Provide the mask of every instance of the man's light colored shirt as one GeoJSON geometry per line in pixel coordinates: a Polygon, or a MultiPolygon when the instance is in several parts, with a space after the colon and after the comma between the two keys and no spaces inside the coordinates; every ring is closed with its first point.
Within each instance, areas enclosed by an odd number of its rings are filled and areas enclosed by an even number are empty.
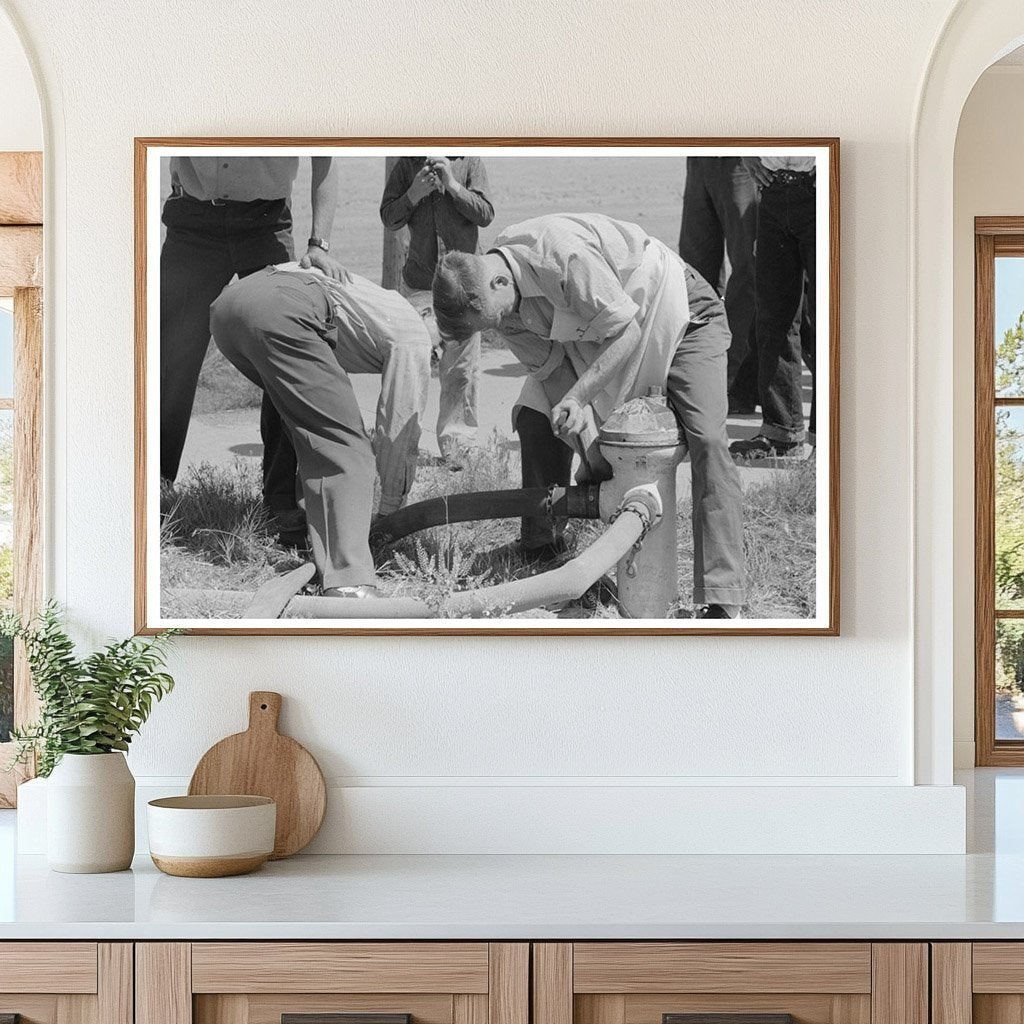
{"type": "Polygon", "coordinates": [[[761,161],[764,167],[769,170],[786,170],[796,172],[813,172],[815,168],[815,157],[797,156],[762,156],[761,161]]]}
{"type": "MultiPolygon", "coordinates": [[[[571,344],[585,365],[607,339],[622,332],[636,316],[639,308],[623,287],[639,266],[651,239],[639,226],[596,214],[547,215],[509,227],[496,238],[493,250],[501,254],[509,265],[520,297],[518,311],[504,318],[499,328],[516,358],[540,381],[556,370],[567,355],[566,345],[571,344]]],[[[584,367],[576,366],[577,375],[584,367]]]]}
{"type": "Polygon", "coordinates": [[[294,272],[317,281],[324,291],[333,312],[332,326],[338,328],[338,343],[334,353],[338,363],[350,374],[381,374],[381,388],[372,440],[381,488],[380,514],[389,514],[399,509],[414,482],[419,454],[418,445],[430,381],[431,341],[422,317],[398,292],[383,288],[355,274],[345,285],[335,281],[316,268],[302,268],[295,262],[274,266],[274,272],[294,272]]]}
{"type": "Polygon", "coordinates": [[[286,199],[290,197],[294,181],[297,176],[299,157],[220,156],[216,157],[171,157],[171,182],[193,198],[205,201],[217,199],[245,202],[286,199]]]}

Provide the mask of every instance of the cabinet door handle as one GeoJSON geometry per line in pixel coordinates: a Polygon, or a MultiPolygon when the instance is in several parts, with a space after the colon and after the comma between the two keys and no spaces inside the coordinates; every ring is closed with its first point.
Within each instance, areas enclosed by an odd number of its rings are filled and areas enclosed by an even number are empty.
{"type": "Polygon", "coordinates": [[[787,1013],[744,1013],[663,1013],[662,1018],[662,1024],[795,1024],[792,1015],[787,1013]]]}
{"type": "MultiPolygon", "coordinates": [[[[408,1013],[374,1013],[353,1012],[349,1013],[285,1013],[281,1015],[281,1024],[412,1024],[412,1015],[408,1013]]],[[[1,1019],[0,1024],[9,1024],[1,1019]]]]}

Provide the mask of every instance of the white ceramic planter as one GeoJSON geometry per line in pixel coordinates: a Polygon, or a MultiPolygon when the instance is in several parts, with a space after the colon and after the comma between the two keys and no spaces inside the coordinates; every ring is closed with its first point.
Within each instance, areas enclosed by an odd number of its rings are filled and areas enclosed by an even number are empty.
{"type": "Polygon", "coordinates": [[[47,780],[47,862],[54,871],[73,873],[98,873],[124,870],[130,867],[134,852],[135,829],[134,822],[135,781],[122,753],[88,755],[65,754],[47,780]]]}

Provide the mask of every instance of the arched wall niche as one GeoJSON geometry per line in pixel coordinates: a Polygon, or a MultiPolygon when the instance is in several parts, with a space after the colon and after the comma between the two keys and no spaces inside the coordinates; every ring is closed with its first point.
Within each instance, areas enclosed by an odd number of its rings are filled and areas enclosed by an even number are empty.
{"type": "Polygon", "coordinates": [[[975,82],[993,62],[1024,43],[1024,8],[1018,0],[960,0],[942,28],[923,76],[911,136],[911,202],[910,221],[913,293],[910,298],[915,391],[914,501],[915,661],[915,779],[918,784],[945,785],[953,781],[953,735],[954,643],[973,642],[973,635],[954,619],[955,588],[973,587],[973,581],[954,574],[954,552],[959,544],[954,497],[953,365],[954,361],[954,151],[961,114],[975,82]]]}

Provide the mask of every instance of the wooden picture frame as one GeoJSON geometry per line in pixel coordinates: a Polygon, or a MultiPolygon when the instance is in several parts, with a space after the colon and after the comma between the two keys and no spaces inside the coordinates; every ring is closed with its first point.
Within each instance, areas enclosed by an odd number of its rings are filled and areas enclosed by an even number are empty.
{"type": "MultiPolygon", "coordinates": [[[[135,332],[136,336],[135,499],[136,631],[145,635],[173,625],[198,634],[389,635],[789,635],[834,636],[839,634],[840,612],[839,279],[840,253],[839,139],[833,138],[457,138],[294,138],[282,137],[232,138],[144,137],[135,139],[135,332]],[[685,160],[687,156],[788,153],[812,154],[824,172],[818,178],[818,339],[825,327],[825,349],[817,347],[818,376],[828,382],[816,392],[824,413],[820,421],[815,482],[816,548],[818,555],[807,617],[740,619],[726,623],[694,618],[592,620],[586,619],[525,620],[504,618],[411,620],[297,619],[290,616],[302,601],[291,597],[313,574],[305,569],[266,583],[264,599],[251,606],[274,613],[257,619],[226,617],[184,617],[162,614],[159,546],[159,474],[154,468],[154,361],[160,339],[153,340],[156,268],[161,236],[160,160],[185,155],[204,157],[219,149],[224,155],[292,155],[385,156],[426,151],[467,155],[486,152],[488,161],[527,152],[540,156],[557,150],[578,157],[600,154],[685,160]]],[[[397,266],[394,241],[383,244],[383,263],[397,266]]]]}

